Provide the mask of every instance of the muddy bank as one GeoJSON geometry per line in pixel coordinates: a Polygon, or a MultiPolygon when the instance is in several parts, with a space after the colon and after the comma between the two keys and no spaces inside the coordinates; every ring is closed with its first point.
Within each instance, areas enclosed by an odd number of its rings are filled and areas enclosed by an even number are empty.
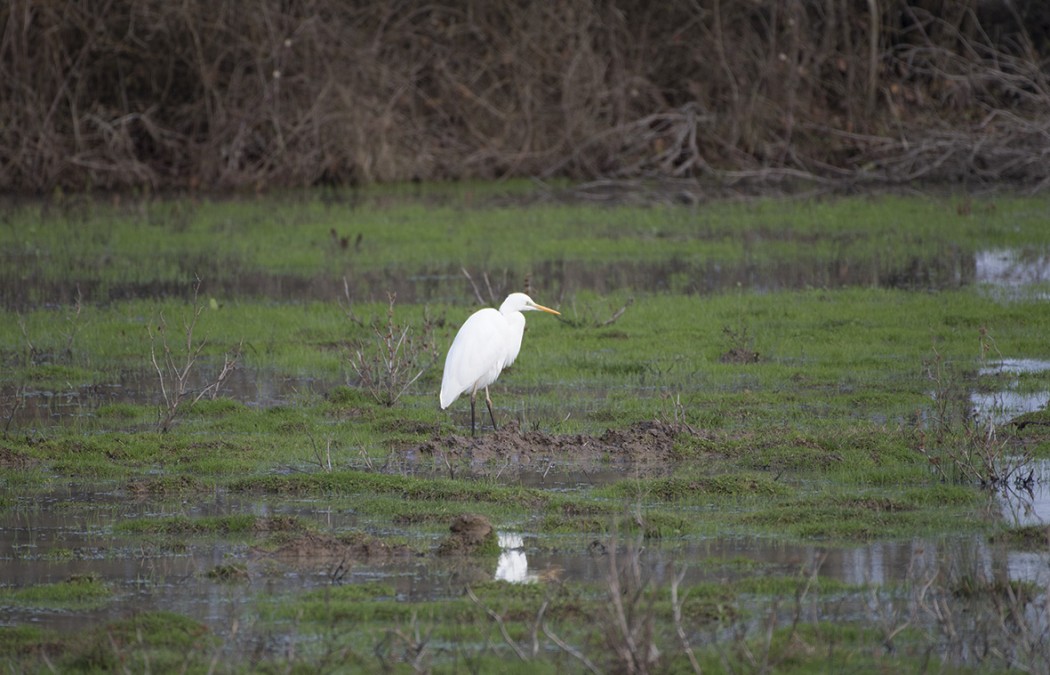
{"type": "Polygon", "coordinates": [[[433,438],[409,450],[408,456],[422,460],[431,459],[450,465],[466,465],[479,472],[510,467],[521,470],[544,470],[556,466],[583,469],[625,465],[639,465],[653,468],[669,466],[679,459],[681,445],[705,438],[703,432],[683,424],[676,424],[656,420],[639,422],[622,429],[610,429],[597,436],[586,434],[555,434],[537,430],[523,431],[515,421],[494,432],[482,433],[475,437],[455,434],[433,438]]]}

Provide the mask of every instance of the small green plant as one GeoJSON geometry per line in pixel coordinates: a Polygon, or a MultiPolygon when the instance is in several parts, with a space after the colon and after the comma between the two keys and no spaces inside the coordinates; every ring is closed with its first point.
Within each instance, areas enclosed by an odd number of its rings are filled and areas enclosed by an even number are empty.
{"type": "Polygon", "coordinates": [[[760,359],[760,355],[755,346],[755,338],[752,332],[748,315],[751,310],[751,303],[745,294],[743,286],[738,282],[735,289],[734,300],[735,325],[727,324],[723,326],[722,331],[727,343],[726,349],[719,357],[720,362],[730,364],[746,364],[757,363],[760,359]]]}
{"type": "Polygon", "coordinates": [[[357,375],[360,384],[378,403],[389,407],[395,405],[400,398],[423,374],[434,358],[435,348],[433,337],[433,324],[424,310],[421,338],[415,339],[410,337],[411,326],[400,326],[395,322],[394,313],[396,294],[392,293],[388,295],[389,301],[385,324],[375,321],[372,326],[375,338],[371,345],[353,347],[349,363],[357,375]]]}
{"type": "Polygon", "coordinates": [[[720,361],[724,363],[744,364],[757,363],[760,359],[759,353],[755,348],[755,340],[748,327],[742,321],[740,327],[736,328],[729,326],[724,326],[722,330],[729,344],[728,348],[720,357],[720,361]]]}
{"type": "Polygon", "coordinates": [[[231,563],[217,565],[206,572],[205,576],[209,579],[218,582],[228,583],[245,582],[250,581],[250,575],[246,566],[238,563],[231,563]]]}
{"type": "Polygon", "coordinates": [[[102,605],[112,598],[112,590],[99,578],[93,574],[69,576],[66,580],[54,583],[43,584],[11,589],[3,589],[2,595],[4,602],[19,605],[54,607],[89,607],[102,605]]]}

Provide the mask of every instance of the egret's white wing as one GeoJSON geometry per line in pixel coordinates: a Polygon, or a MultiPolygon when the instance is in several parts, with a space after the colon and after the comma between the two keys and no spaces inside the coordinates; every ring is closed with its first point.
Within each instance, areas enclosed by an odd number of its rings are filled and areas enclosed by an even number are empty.
{"type": "Polygon", "coordinates": [[[444,368],[440,397],[441,407],[446,408],[461,394],[488,386],[497,378],[506,361],[509,347],[508,325],[506,319],[496,309],[486,308],[471,315],[459,330],[447,355],[444,368]]]}

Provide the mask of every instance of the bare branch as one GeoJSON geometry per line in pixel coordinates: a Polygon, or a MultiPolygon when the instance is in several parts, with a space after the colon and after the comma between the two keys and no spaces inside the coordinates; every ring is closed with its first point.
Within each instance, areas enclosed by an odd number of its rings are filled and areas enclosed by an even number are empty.
{"type": "Polygon", "coordinates": [[[482,609],[497,626],[505,643],[509,646],[522,661],[528,662],[529,658],[523,651],[518,643],[508,633],[505,623],[500,615],[483,604],[473,591],[473,589],[468,586],[466,590],[467,595],[475,605],[482,609]]]}
{"type": "Polygon", "coordinates": [[[486,304],[477,286],[469,273],[465,267],[461,267],[461,271],[470,283],[473,289],[476,298],[479,304],[483,305],[486,304]]]}

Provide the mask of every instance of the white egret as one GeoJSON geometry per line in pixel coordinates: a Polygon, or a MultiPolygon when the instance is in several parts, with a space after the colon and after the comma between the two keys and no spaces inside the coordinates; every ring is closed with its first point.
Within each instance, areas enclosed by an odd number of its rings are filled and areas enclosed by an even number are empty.
{"type": "Polygon", "coordinates": [[[522,312],[539,310],[560,316],[560,312],[538,304],[524,293],[511,293],[497,310],[492,308],[481,309],[470,316],[459,329],[446,357],[440,394],[440,408],[446,410],[461,394],[469,392],[471,407],[471,432],[475,435],[475,403],[478,390],[484,389],[486,403],[494,429],[496,428],[488,386],[498,378],[502,370],[513,363],[519,352],[526,322],[522,312]]]}

